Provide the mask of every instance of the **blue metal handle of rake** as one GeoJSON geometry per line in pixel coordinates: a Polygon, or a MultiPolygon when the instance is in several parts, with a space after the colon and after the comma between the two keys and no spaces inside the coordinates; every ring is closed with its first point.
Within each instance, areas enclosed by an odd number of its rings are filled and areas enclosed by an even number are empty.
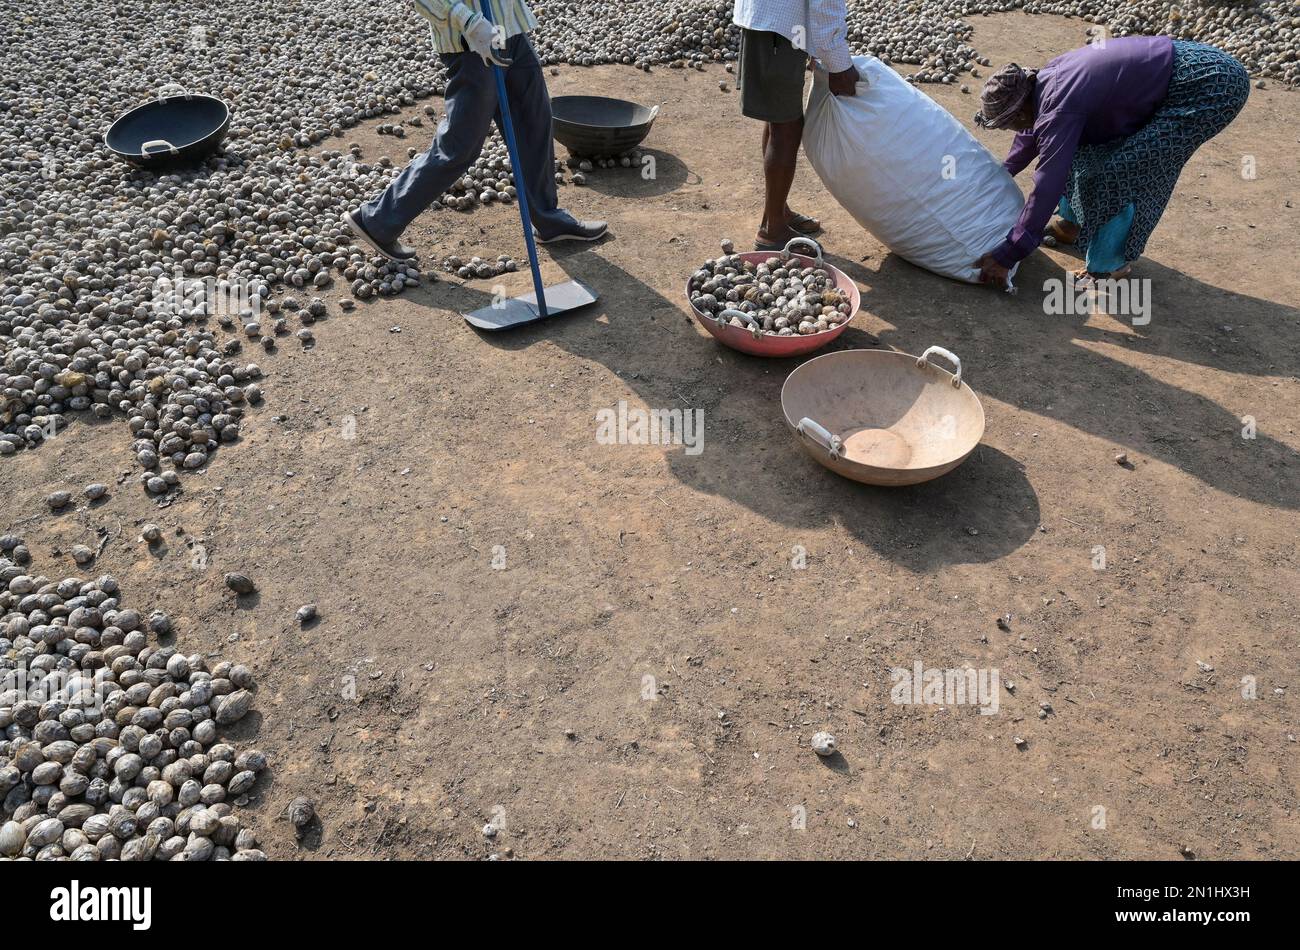
{"type": "MultiPolygon", "coordinates": [[[[516,191],[523,229],[540,317],[544,318],[548,316],[539,264],[532,229],[525,184],[525,177],[519,156],[507,94],[503,68],[494,64],[490,67],[494,75],[497,91],[499,108],[503,119],[504,135],[516,184],[516,191]]],[[[482,14],[489,23],[493,23],[491,15],[491,0],[482,0],[482,14]]]]}

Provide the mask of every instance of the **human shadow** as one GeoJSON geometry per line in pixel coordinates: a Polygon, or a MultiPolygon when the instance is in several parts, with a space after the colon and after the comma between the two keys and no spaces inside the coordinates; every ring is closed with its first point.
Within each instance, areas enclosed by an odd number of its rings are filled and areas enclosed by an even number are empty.
{"type": "Polygon", "coordinates": [[[1244,406],[1230,410],[1201,395],[1154,377],[1131,364],[1146,355],[1238,374],[1278,373],[1278,365],[1295,365],[1296,342],[1273,337],[1270,328],[1296,325],[1297,309],[1222,290],[1148,260],[1136,265],[1133,276],[1151,278],[1152,323],[1134,328],[1128,318],[1044,313],[1044,281],[1063,279],[1063,269],[1040,253],[1027,258],[1015,280],[1020,290],[1014,297],[991,288],[955,284],[888,254],[877,271],[852,274],[864,285],[863,307],[893,326],[881,341],[910,353],[935,342],[948,347],[966,360],[967,378],[979,393],[1060,422],[1176,467],[1210,487],[1261,503],[1293,509],[1300,506],[1294,450],[1267,435],[1266,426],[1256,428],[1252,438],[1242,438],[1244,406]],[[1221,329],[1245,324],[1253,328],[1251,335],[1237,337],[1221,329]]]}
{"type": "MultiPolygon", "coordinates": [[[[800,448],[783,419],[779,393],[786,377],[805,359],[761,359],[738,354],[707,337],[679,307],[618,266],[598,256],[568,249],[553,254],[569,274],[597,288],[617,288],[616,298],[564,316],[504,332],[479,332],[483,343],[506,350],[522,350],[544,341],[616,371],[647,406],[704,409],[706,450],[694,456],[670,449],[664,456],[671,476],[693,490],[732,501],[794,532],[838,523],[879,555],[917,572],[948,564],[988,562],[1005,556],[1030,540],[1040,523],[1038,499],[1021,466],[1001,451],[982,445],[955,471],[933,482],[904,488],[879,488],[851,482],[822,467],[800,448]]],[[[447,283],[412,297],[433,307],[467,312],[492,302],[489,292],[447,283]]],[[[872,346],[875,338],[852,326],[825,350],[872,346]]]]}
{"type": "MultiPolygon", "coordinates": [[[[1152,309],[1150,323],[1129,328],[1144,353],[1227,372],[1254,375],[1292,374],[1300,364],[1300,334],[1280,332],[1285,327],[1300,327],[1300,308],[1218,288],[1146,257],[1134,264],[1132,277],[1150,280],[1152,309]]],[[[1077,331],[1087,339],[1098,339],[1103,332],[1094,327],[1077,327],[1077,331]]],[[[1056,265],[1046,262],[1053,271],[1056,265]]]]}
{"type": "Polygon", "coordinates": [[[828,252],[824,257],[859,283],[873,289],[863,293],[863,308],[872,300],[872,311],[888,319],[885,307],[893,303],[890,312],[910,312],[906,302],[895,299],[900,292],[917,301],[934,300],[949,307],[965,296],[965,307],[987,307],[992,299],[997,305],[999,314],[1038,316],[1066,327],[1081,341],[1114,341],[1118,330],[1143,353],[1227,372],[1257,375],[1289,374],[1300,362],[1300,334],[1279,337],[1275,329],[1300,324],[1300,308],[1221,289],[1145,257],[1134,265],[1132,278],[1150,281],[1151,321],[1135,323],[1130,315],[1117,315],[1111,328],[1088,324],[1086,314],[1049,315],[1044,309],[1048,281],[1065,281],[1069,271],[1039,252],[1024,260],[1015,279],[1017,294],[1004,297],[989,288],[976,288],[941,278],[887,251],[878,271],[871,271],[858,262],[828,252]]]}

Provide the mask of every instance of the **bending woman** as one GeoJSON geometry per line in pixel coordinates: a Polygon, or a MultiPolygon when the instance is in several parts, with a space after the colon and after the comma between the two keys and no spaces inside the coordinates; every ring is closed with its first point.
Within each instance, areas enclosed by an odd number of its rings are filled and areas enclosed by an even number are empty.
{"type": "Polygon", "coordinates": [[[1141,253],[1168,203],[1181,170],[1198,147],[1224,129],[1241,110],[1249,93],[1249,76],[1240,62],[1212,46],[1160,36],[1115,38],[1057,56],[1039,71],[1027,71],[1014,64],[1003,67],[984,84],[977,124],[989,129],[1013,129],[1018,132],[1003,167],[1014,176],[1038,157],[1032,191],[1017,222],[1002,244],[976,262],[984,282],[1004,283],[1009,269],[1039,246],[1054,209],[1062,216],[1048,231],[1061,244],[1077,243],[1086,253],[1086,273],[1096,278],[1125,276],[1141,253]]]}

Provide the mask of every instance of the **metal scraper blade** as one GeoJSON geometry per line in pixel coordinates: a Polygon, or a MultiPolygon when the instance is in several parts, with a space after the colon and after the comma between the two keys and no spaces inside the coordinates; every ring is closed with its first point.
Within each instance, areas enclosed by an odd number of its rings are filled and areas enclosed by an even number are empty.
{"type": "Polygon", "coordinates": [[[564,314],[597,301],[597,294],[588,286],[577,280],[570,280],[544,289],[547,314],[542,316],[534,292],[503,300],[463,315],[467,322],[476,328],[488,331],[497,331],[522,326],[564,314]]]}

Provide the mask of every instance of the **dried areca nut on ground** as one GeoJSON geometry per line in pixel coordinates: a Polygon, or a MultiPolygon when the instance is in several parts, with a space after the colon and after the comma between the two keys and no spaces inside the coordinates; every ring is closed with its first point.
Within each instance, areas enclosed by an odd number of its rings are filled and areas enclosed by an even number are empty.
{"type": "MultiPolygon", "coordinates": [[[[251,672],[224,662],[210,669],[204,654],[187,655],[155,640],[172,626],[158,611],[146,618],[125,604],[117,582],[107,574],[89,582],[72,576],[57,582],[25,574],[8,556],[0,559],[0,675],[6,687],[0,702],[0,859],[70,860],[265,860],[254,834],[244,826],[233,805],[251,792],[268,761],[256,748],[240,751],[220,738],[221,726],[247,714],[252,694],[234,681],[251,686],[251,672]]],[[[0,540],[0,550],[14,551],[7,536],[0,540]]]]}
{"type": "Polygon", "coordinates": [[[518,271],[518,265],[515,260],[504,254],[499,256],[494,260],[488,260],[475,256],[466,261],[455,255],[451,255],[445,258],[442,263],[447,272],[454,274],[462,279],[483,279],[499,276],[504,273],[518,271]]]}
{"type": "Polygon", "coordinates": [[[834,736],[828,732],[820,731],[813,735],[811,742],[813,751],[819,756],[825,757],[832,756],[838,751],[837,742],[834,736]]]}
{"type": "Polygon", "coordinates": [[[300,796],[292,800],[287,811],[287,817],[298,833],[300,837],[316,818],[314,803],[308,798],[300,796]]]}
{"type": "Polygon", "coordinates": [[[239,595],[247,595],[256,592],[256,587],[253,581],[245,575],[237,572],[231,572],[224,575],[224,582],[229,589],[239,595]]]}
{"type": "Polygon", "coordinates": [[[632,149],[616,153],[578,154],[571,153],[565,163],[571,169],[575,168],[584,173],[588,173],[598,168],[605,169],[620,167],[627,168],[641,165],[644,154],[641,149],[632,149]]]}

